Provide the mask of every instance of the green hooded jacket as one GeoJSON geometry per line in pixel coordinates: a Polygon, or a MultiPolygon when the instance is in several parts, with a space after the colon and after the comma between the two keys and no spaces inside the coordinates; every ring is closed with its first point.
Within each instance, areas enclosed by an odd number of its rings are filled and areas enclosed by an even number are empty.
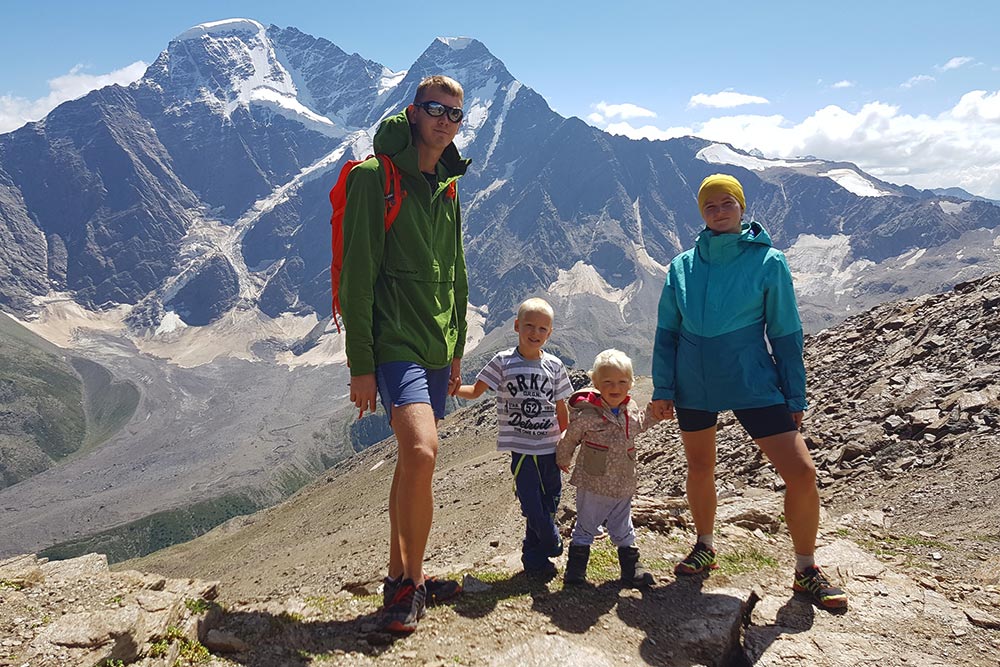
{"type": "Polygon", "coordinates": [[[405,111],[383,120],[374,137],[374,151],[390,156],[400,172],[404,198],[397,217],[387,234],[384,229],[384,197],[385,175],[376,157],[357,165],[348,175],[344,227],[344,254],[340,288],[342,315],[346,331],[346,352],[352,376],[375,373],[376,365],[393,361],[410,361],[430,369],[442,368],[463,355],[467,329],[466,320],[468,285],[463,247],[459,200],[454,182],[465,173],[470,161],[462,158],[453,143],[447,147],[437,165],[438,185],[434,191],[418,167],[418,157],[405,111]]]}

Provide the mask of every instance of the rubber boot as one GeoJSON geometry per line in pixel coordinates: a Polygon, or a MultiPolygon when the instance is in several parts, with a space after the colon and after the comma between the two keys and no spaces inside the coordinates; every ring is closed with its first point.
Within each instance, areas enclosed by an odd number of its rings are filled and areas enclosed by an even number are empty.
{"type": "Polygon", "coordinates": [[[568,552],[568,559],[566,569],[564,575],[564,583],[572,585],[586,583],[586,571],[590,553],[590,545],[570,545],[568,552]]]}
{"type": "Polygon", "coordinates": [[[655,583],[655,579],[639,560],[639,551],[637,547],[633,546],[626,547],[618,547],[618,556],[621,569],[621,575],[620,580],[622,585],[630,587],[642,587],[649,586],[655,583]]]}

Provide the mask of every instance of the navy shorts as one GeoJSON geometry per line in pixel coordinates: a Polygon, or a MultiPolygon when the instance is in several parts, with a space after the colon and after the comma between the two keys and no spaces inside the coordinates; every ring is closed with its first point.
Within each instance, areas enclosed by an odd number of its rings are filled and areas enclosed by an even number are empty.
{"type": "MultiPolygon", "coordinates": [[[[733,410],[733,413],[752,439],[759,439],[791,431],[796,431],[797,427],[786,404],[781,404],[758,408],[733,410]]],[[[680,430],[686,432],[699,431],[716,425],[718,413],[714,412],[675,407],[675,412],[680,430]]]]}
{"type": "Polygon", "coordinates": [[[450,365],[440,369],[427,369],[414,362],[404,361],[396,361],[379,364],[376,369],[376,376],[379,395],[383,406],[391,421],[391,406],[397,407],[417,403],[425,403],[431,406],[436,419],[443,419],[445,415],[445,406],[451,369],[450,365]]]}

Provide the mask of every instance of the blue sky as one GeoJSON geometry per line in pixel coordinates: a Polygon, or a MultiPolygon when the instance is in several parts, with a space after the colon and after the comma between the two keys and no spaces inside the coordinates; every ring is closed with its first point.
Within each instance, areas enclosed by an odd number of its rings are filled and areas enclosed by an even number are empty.
{"type": "Polygon", "coordinates": [[[693,133],[779,158],[806,155],[853,162],[885,180],[925,187],[962,186],[974,193],[1000,199],[1000,46],[996,34],[1000,4],[990,0],[945,4],[924,1],[758,2],[529,2],[401,3],[391,16],[373,14],[363,2],[224,2],[176,0],[148,4],[111,0],[99,3],[49,2],[43,19],[35,3],[6,3],[0,61],[8,64],[0,72],[0,132],[41,117],[56,104],[107,83],[135,80],[174,36],[199,23],[240,16],[299,29],[397,70],[407,68],[437,35],[476,37],[504,62],[515,77],[541,94],[560,114],[578,116],[608,131],[635,137],[664,138],[693,133]]]}

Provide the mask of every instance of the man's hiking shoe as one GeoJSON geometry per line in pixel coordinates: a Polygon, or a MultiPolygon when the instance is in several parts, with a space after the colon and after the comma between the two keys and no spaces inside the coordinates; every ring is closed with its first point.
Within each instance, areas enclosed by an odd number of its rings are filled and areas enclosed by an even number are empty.
{"type": "MultiPolygon", "coordinates": [[[[425,602],[427,606],[435,606],[451,599],[462,593],[462,585],[455,581],[427,576],[424,580],[424,586],[426,590],[426,598],[425,602]]],[[[391,603],[396,591],[400,585],[400,580],[385,577],[383,581],[383,608],[388,607],[391,603]]]]}
{"type": "Polygon", "coordinates": [[[406,579],[399,583],[389,604],[382,610],[379,620],[380,629],[395,633],[408,634],[415,630],[418,622],[426,613],[426,588],[422,586],[418,587],[413,584],[412,580],[406,579]]]}
{"type": "Polygon", "coordinates": [[[801,572],[796,571],[793,586],[794,591],[807,593],[814,602],[827,609],[835,609],[847,607],[848,601],[845,591],[833,586],[818,566],[812,566],[801,572]]]}
{"type": "Polygon", "coordinates": [[[688,576],[702,573],[709,570],[713,570],[718,568],[716,557],[716,552],[702,543],[698,542],[687,557],[675,566],[674,570],[675,574],[688,576]]]}

